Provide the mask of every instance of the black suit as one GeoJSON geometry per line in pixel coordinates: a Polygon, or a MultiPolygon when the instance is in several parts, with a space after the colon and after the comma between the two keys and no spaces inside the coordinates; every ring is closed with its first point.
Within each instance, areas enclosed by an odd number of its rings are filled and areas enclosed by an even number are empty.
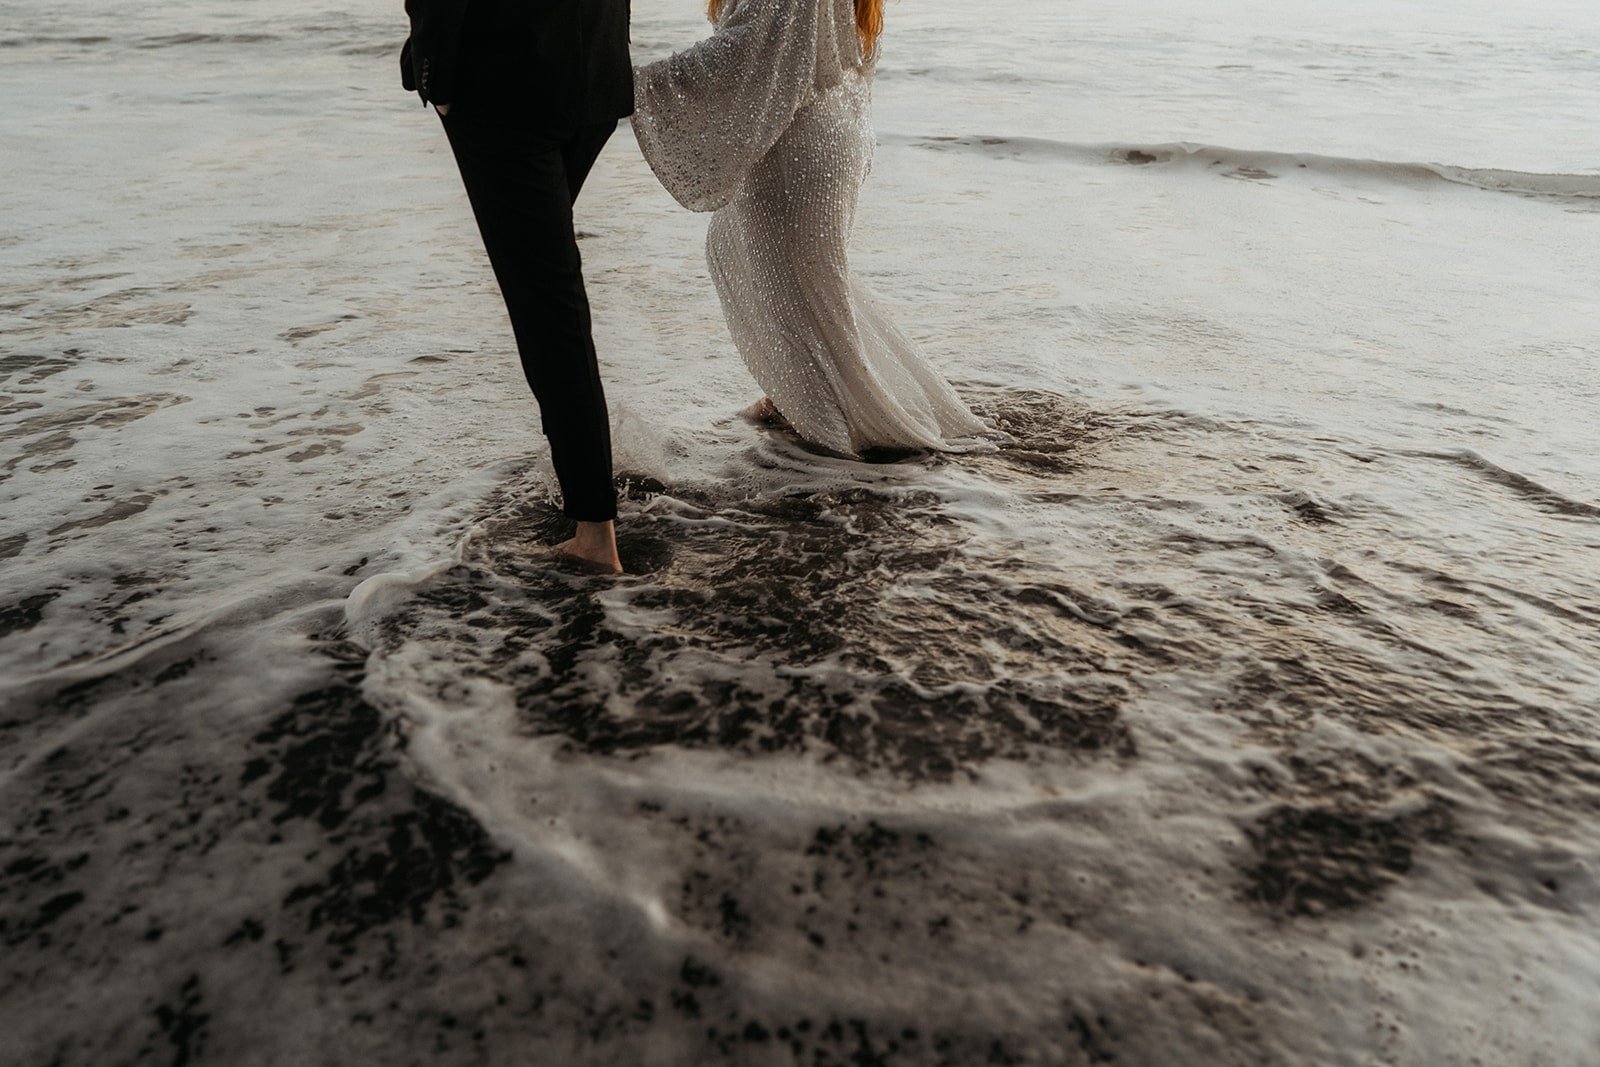
{"type": "Polygon", "coordinates": [[[524,372],[537,400],[567,514],[577,520],[602,521],[616,517],[608,419],[591,332],[590,314],[573,225],[573,205],[592,164],[620,118],[632,112],[632,69],[628,48],[629,0],[405,0],[413,31],[401,53],[402,83],[428,102],[448,105],[449,114],[442,119],[512,323],[524,372]]]}
{"type": "Polygon", "coordinates": [[[532,118],[540,124],[565,125],[594,124],[619,119],[633,112],[631,61],[628,54],[630,0],[405,0],[413,31],[402,50],[402,83],[406,89],[418,91],[425,102],[451,104],[495,90],[513,90],[536,104],[532,118]]]}

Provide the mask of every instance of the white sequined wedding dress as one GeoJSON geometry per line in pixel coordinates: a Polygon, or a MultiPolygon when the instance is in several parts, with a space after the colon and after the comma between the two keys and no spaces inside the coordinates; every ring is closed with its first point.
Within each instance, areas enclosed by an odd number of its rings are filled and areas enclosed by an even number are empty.
{"type": "Polygon", "coordinates": [[[870,169],[875,140],[869,116],[874,57],[864,58],[855,27],[854,0],[727,0],[711,37],[684,51],[636,70],[634,130],[644,155],[667,190],[688,209],[713,212],[707,235],[707,261],[734,341],[755,380],[801,437],[834,452],[853,456],[870,447],[966,450],[995,447],[983,438],[992,433],[887,315],[877,298],[850,270],[846,253],[861,185],[870,169]]]}

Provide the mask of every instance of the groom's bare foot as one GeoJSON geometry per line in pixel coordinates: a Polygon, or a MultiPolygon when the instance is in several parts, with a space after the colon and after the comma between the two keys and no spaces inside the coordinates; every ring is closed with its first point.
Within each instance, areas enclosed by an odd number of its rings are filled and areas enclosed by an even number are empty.
{"type": "Polygon", "coordinates": [[[614,521],[586,522],[579,521],[574,537],[556,546],[553,550],[561,556],[591,572],[610,575],[621,574],[623,570],[617,550],[614,521]]]}
{"type": "Polygon", "coordinates": [[[772,425],[788,425],[787,421],[770,398],[764,397],[740,413],[746,418],[752,421],[772,425]]]}

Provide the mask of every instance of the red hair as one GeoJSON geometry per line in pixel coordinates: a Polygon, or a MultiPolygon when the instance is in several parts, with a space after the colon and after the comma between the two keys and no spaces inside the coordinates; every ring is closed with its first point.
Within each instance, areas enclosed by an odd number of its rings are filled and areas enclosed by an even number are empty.
{"type": "MultiPolygon", "coordinates": [[[[864,55],[870,55],[883,28],[883,0],[855,0],[856,26],[862,49],[864,55]]],[[[707,0],[707,9],[709,17],[715,21],[727,0],[707,0]]]]}

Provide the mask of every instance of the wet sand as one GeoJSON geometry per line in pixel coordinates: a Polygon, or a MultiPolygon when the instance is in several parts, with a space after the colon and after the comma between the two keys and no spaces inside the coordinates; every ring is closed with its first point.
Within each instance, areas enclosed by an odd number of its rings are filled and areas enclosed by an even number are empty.
{"type": "MultiPolygon", "coordinates": [[[[1398,21],[1352,45],[1312,13],[1194,71],[1219,44],[1170,10],[1022,5],[1044,41],[997,52],[954,4],[894,8],[903,57],[886,64],[856,262],[971,402],[1015,437],[998,455],[841,461],[738,419],[753,390],[725,336],[700,253],[705,220],[675,210],[620,129],[579,204],[582,240],[615,422],[626,578],[604,580],[552,565],[544,547],[564,535],[531,402],[437,121],[392,86],[397,12],[286,1],[272,16],[205,2],[115,16],[29,2],[0,38],[3,141],[18,148],[0,262],[0,1063],[1574,1064],[1597,1050],[1600,617],[1596,298],[1600,179],[1565,149],[1587,33],[1464,6],[1444,30],[1398,21]],[[1364,113],[1389,81],[1463,105],[1492,74],[1544,109],[1549,130],[1516,142],[1520,104],[1467,125],[1333,124],[1316,100],[1364,113]],[[1229,94],[1241,57],[1284,112],[1229,94]],[[1437,29],[1441,55],[1396,67],[1437,29]],[[1274,142],[1292,110],[1304,138],[1274,142]]],[[[642,59],[694,38],[694,11],[636,3],[635,44],[642,59]]]]}

